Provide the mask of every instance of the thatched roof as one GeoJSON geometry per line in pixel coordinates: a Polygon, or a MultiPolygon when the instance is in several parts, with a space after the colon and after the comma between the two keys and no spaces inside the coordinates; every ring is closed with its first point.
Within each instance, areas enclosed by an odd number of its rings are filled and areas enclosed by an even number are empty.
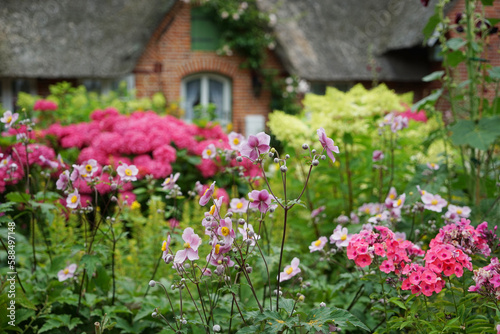
{"type": "Polygon", "coordinates": [[[420,0],[304,0],[260,0],[259,5],[263,10],[277,15],[277,22],[275,29],[279,46],[277,50],[289,71],[311,81],[319,81],[372,80],[372,72],[368,69],[370,48],[378,67],[380,67],[379,79],[390,81],[418,81],[429,72],[425,50],[417,49],[422,45],[423,37],[422,31],[429,18],[434,12],[435,0],[431,1],[428,7],[423,7],[420,0]]]}
{"type": "Polygon", "coordinates": [[[117,77],[131,72],[153,32],[175,1],[169,0],[1,0],[0,9],[0,76],[25,77],[102,77],[117,77]]]}

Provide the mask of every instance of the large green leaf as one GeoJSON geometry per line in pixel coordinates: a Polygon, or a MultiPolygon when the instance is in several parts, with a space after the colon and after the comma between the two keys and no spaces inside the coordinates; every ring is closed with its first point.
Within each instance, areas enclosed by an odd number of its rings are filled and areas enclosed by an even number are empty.
{"type": "Polygon", "coordinates": [[[446,42],[447,46],[454,51],[459,49],[465,45],[466,45],[467,42],[464,39],[460,38],[452,38],[446,42]]]}
{"type": "Polygon", "coordinates": [[[445,72],[443,71],[436,71],[422,78],[422,81],[427,82],[428,82],[440,79],[443,76],[445,72]]]}
{"type": "Polygon", "coordinates": [[[411,110],[414,111],[416,111],[423,107],[424,105],[429,104],[434,104],[439,98],[442,95],[443,89],[438,89],[433,93],[417,102],[413,105],[411,110]]]}
{"type": "Polygon", "coordinates": [[[319,331],[324,332],[324,330],[328,328],[327,325],[328,323],[332,323],[337,326],[344,327],[348,324],[357,327],[361,328],[367,331],[370,331],[368,327],[347,310],[340,309],[333,307],[324,307],[311,310],[307,317],[305,322],[301,322],[305,329],[311,331],[319,331]]]}
{"type": "Polygon", "coordinates": [[[89,280],[92,278],[92,274],[94,273],[96,266],[100,261],[98,257],[94,255],[85,254],[82,258],[80,262],[85,265],[86,270],[89,280]]]}
{"type": "Polygon", "coordinates": [[[500,117],[491,117],[482,119],[476,124],[470,120],[460,120],[449,129],[452,131],[451,139],[454,145],[467,145],[482,150],[488,150],[489,146],[500,136],[500,117]]]}
{"type": "Polygon", "coordinates": [[[423,33],[424,35],[427,39],[431,37],[440,21],[439,15],[437,13],[432,16],[429,19],[426,25],[423,30],[423,33]]]}

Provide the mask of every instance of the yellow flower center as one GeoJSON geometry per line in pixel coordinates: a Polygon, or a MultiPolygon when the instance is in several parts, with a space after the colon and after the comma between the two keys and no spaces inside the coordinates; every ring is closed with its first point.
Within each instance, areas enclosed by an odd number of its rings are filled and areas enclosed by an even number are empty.
{"type": "Polygon", "coordinates": [[[437,205],[438,204],[438,200],[434,199],[431,201],[432,206],[433,205],[437,205]]]}
{"type": "Polygon", "coordinates": [[[209,149],[207,149],[206,152],[206,154],[210,156],[212,153],[213,152],[209,149]]]}
{"type": "Polygon", "coordinates": [[[74,194],[71,198],[71,203],[76,203],[78,201],[78,197],[75,195],[74,194]]]}
{"type": "Polygon", "coordinates": [[[321,245],[321,240],[318,239],[314,244],[314,245],[318,247],[319,246],[321,245]]]}
{"type": "Polygon", "coordinates": [[[233,144],[236,145],[238,145],[240,142],[238,138],[234,138],[233,140],[233,144]]]}
{"type": "Polygon", "coordinates": [[[435,164],[435,163],[432,163],[430,164],[433,169],[436,165],[435,164]]]}
{"type": "Polygon", "coordinates": [[[65,268],[63,271],[63,272],[66,276],[69,272],[69,269],[65,268]]]}
{"type": "Polygon", "coordinates": [[[210,209],[209,214],[212,215],[215,213],[216,206],[214,205],[212,205],[210,209]]]}
{"type": "Polygon", "coordinates": [[[7,159],[3,159],[2,162],[3,165],[7,165],[8,163],[7,159]]]}
{"type": "Polygon", "coordinates": [[[92,170],[92,166],[88,164],[85,166],[86,171],[90,173],[92,170]]]}
{"type": "Polygon", "coordinates": [[[347,239],[347,235],[345,234],[343,234],[340,239],[343,241],[345,241],[347,239]]]}
{"type": "Polygon", "coordinates": [[[132,171],[131,170],[127,168],[126,170],[125,168],[125,173],[127,176],[131,176],[132,175],[132,171]]]}
{"type": "Polygon", "coordinates": [[[6,121],[8,121],[5,123],[10,123],[12,120],[12,116],[8,116],[6,121]]]}
{"type": "Polygon", "coordinates": [[[165,180],[165,184],[171,183],[170,182],[170,180],[172,179],[168,178],[165,180]]]}
{"type": "Polygon", "coordinates": [[[164,241],[163,242],[161,250],[164,251],[168,250],[167,249],[167,243],[168,242],[164,241]]]}
{"type": "Polygon", "coordinates": [[[426,190],[423,190],[421,192],[423,196],[426,192],[424,191],[426,190]]]}
{"type": "Polygon", "coordinates": [[[390,199],[394,199],[395,197],[395,195],[393,194],[391,194],[389,195],[390,199]]]}
{"type": "Polygon", "coordinates": [[[220,251],[220,244],[216,244],[215,249],[215,254],[218,255],[220,251]]]}
{"type": "Polygon", "coordinates": [[[381,214],[377,214],[376,216],[377,218],[381,218],[383,216],[381,214]]]}
{"type": "Polygon", "coordinates": [[[221,230],[222,235],[224,236],[228,236],[230,232],[229,228],[227,227],[222,227],[221,230]]]}
{"type": "Polygon", "coordinates": [[[461,209],[457,209],[457,214],[460,214],[458,215],[462,214],[463,211],[461,209]]]}
{"type": "Polygon", "coordinates": [[[364,213],[370,213],[370,209],[368,208],[367,207],[364,211],[366,212],[364,213]]]}
{"type": "Polygon", "coordinates": [[[238,202],[240,203],[237,203],[236,207],[238,208],[236,209],[241,209],[243,207],[243,203],[242,202],[238,202]]]}
{"type": "Polygon", "coordinates": [[[184,243],[183,247],[186,249],[191,248],[190,243],[186,242],[187,243],[184,243]]]}
{"type": "Polygon", "coordinates": [[[293,271],[293,269],[294,268],[290,267],[289,268],[285,270],[286,274],[290,275],[293,271]]]}
{"type": "Polygon", "coordinates": [[[400,199],[398,199],[397,204],[397,206],[400,206],[402,204],[402,200],[400,199]]]}

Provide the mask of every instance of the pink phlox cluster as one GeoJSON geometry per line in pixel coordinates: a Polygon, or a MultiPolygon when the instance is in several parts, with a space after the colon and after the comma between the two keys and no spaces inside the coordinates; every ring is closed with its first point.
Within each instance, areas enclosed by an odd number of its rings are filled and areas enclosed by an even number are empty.
{"type": "Polygon", "coordinates": [[[474,278],[475,285],[469,287],[468,291],[477,293],[483,296],[500,300],[500,264],[498,259],[499,258],[495,257],[490,260],[490,264],[482,268],[474,270],[474,278]]]}
{"type": "Polygon", "coordinates": [[[44,111],[54,111],[58,109],[58,106],[56,102],[48,100],[41,99],[36,101],[33,107],[33,110],[44,111]]]}
{"type": "Polygon", "coordinates": [[[407,240],[397,240],[395,234],[389,228],[382,226],[375,226],[373,230],[364,229],[357,234],[353,235],[347,247],[347,255],[349,259],[354,260],[357,265],[361,267],[365,267],[371,264],[375,256],[387,257],[378,268],[387,273],[394,272],[398,275],[406,264],[411,262],[410,257],[421,256],[425,253],[411,242],[407,240]]]}
{"type": "Polygon", "coordinates": [[[436,237],[431,241],[430,246],[432,247],[437,244],[449,244],[469,255],[480,253],[485,256],[489,256],[491,252],[486,239],[483,238],[481,231],[485,230],[483,224],[479,230],[470,225],[470,220],[463,218],[460,221],[447,225],[440,229],[440,230],[436,237]]]}

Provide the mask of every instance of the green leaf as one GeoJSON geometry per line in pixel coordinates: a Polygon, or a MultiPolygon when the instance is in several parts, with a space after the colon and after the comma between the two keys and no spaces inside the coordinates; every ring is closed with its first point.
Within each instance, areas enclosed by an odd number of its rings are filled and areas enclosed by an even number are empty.
{"type": "Polygon", "coordinates": [[[489,146],[493,143],[500,134],[500,117],[490,117],[481,119],[477,125],[471,120],[460,120],[449,129],[452,131],[451,141],[456,145],[467,145],[482,150],[488,150],[489,146]]]}
{"type": "Polygon", "coordinates": [[[492,6],[494,1],[495,0],[481,0],[482,4],[485,6],[492,6]]]}
{"type": "Polygon", "coordinates": [[[292,299],[290,299],[280,298],[280,306],[289,314],[291,314],[293,307],[294,309],[295,301],[292,299]]]}
{"type": "Polygon", "coordinates": [[[100,261],[98,257],[94,255],[85,254],[82,258],[80,262],[85,265],[86,270],[88,277],[89,281],[92,277],[93,272],[94,273],[96,266],[100,261]]]}
{"type": "Polygon", "coordinates": [[[38,332],[39,334],[53,329],[58,328],[65,326],[66,325],[58,320],[52,319],[48,319],[40,329],[38,332]]]}
{"type": "Polygon", "coordinates": [[[393,297],[388,301],[398,306],[403,309],[407,309],[405,305],[401,301],[398,297],[393,297]]]}
{"type": "Polygon", "coordinates": [[[29,200],[29,196],[26,194],[22,194],[18,192],[10,192],[12,193],[8,193],[5,197],[11,202],[22,203],[27,203],[29,200]]]}
{"type": "Polygon", "coordinates": [[[415,112],[416,111],[417,111],[425,105],[429,103],[434,104],[439,98],[442,95],[443,89],[438,89],[433,93],[417,102],[413,105],[411,110],[415,112]]]}
{"type": "Polygon", "coordinates": [[[488,72],[491,78],[495,80],[500,80],[500,67],[498,66],[496,67],[494,67],[488,70],[488,72]]]}
{"type": "Polygon", "coordinates": [[[440,79],[443,76],[445,72],[443,71],[436,71],[422,78],[422,81],[427,82],[428,82],[440,79]]]}
{"type": "Polygon", "coordinates": [[[253,326],[249,326],[242,328],[235,333],[237,334],[253,334],[258,332],[260,328],[260,325],[255,325],[253,326]]]}
{"type": "Polygon", "coordinates": [[[446,42],[447,46],[451,49],[455,51],[466,45],[467,42],[464,39],[460,38],[452,38],[446,42]]]}
{"type": "Polygon", "coordinates": [[[457,50],[447,54],[447,64],[451,67],[455,67],[466,60],[466,57],[461,50],[457,50]]]}
{"type": "Polygon", "coordinates": [[[426,25],[423,30],[423,33],[426,39],[428,39],[431,37],[435,30],[437,25],[440,23],[440,19],[438,14],[437,13],[432,16],[429,19],[426,25]]]}

